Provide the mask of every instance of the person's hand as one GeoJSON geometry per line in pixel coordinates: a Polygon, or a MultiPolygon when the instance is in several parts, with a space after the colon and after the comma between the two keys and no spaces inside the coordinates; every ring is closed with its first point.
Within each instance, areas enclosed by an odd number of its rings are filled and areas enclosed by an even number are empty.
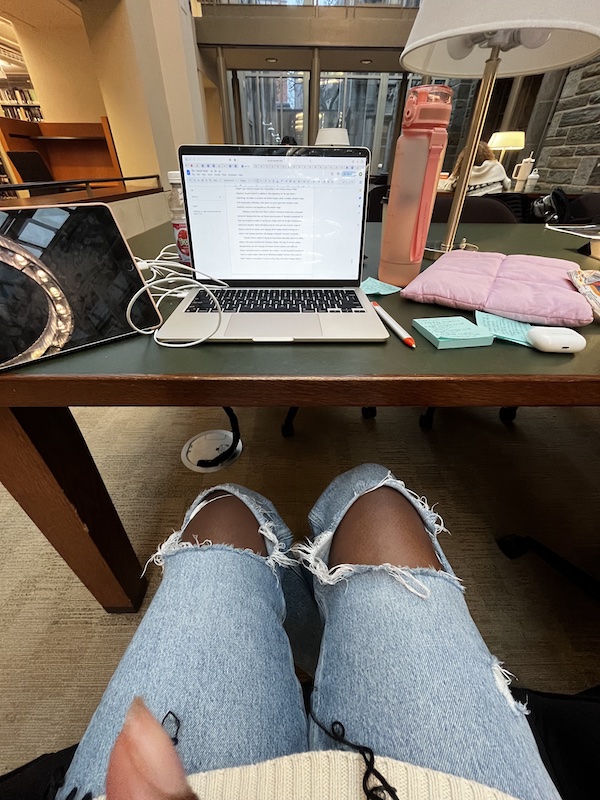
{"type": "Polygon", "coordinates": [[[141,698],[135,698],[128,711],[122,730],[117,738],[110,756],[106,784],[106,800],[198,800],[189,787],[183,767],[169,736],[147,708],[141,698]]]}

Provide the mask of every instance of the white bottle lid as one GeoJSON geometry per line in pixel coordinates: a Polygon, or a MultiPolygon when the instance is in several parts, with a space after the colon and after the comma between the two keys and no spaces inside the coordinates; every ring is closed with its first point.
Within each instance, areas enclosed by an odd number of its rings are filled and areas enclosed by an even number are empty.
{"type": "Polygon", "coordinates": [[[169,183],[174,184],[181,184],[182,182],[180,172],[177,170],[173,171],[168,171],[167,175],[169,183]]]}

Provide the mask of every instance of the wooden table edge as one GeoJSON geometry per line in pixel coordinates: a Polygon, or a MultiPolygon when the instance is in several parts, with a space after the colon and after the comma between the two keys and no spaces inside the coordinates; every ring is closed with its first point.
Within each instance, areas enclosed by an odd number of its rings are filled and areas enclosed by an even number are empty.
{"type": "Polygon", "coordinates": [[[98,406],[180,406],[203,407],[229,405],[243,407],[262,407],[286,405],[311,406],[495,406],[600,406],[600,375],[445,375],[441,376],[403,375],[380,375],[308,376],[270,375],[239,376],[182,374],[152,375],[91,375],[81,376],[8,374],[0,378],[0,406],[15,407],[98,406]]]}

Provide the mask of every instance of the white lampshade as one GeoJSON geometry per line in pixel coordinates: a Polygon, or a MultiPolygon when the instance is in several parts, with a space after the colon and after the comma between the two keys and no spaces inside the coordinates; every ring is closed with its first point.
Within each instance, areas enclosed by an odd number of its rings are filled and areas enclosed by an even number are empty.
{"type": "Polygon", "coordinates": [[[316,138],[315,145],[321,146],[324,145],[335,146],[350,146],[349,138],[347,128],[320,128],[316,138]]]}
{"type": "Polygon", "coordinates": [[[400,61],[405,70],[427,75],[446,77],[480,78],[494,41],[478,45],[486,32],[503,32],[497,77],[537,74],[588,61],[600,52],[600,12],[597,0],[504,0],[497,2],[490,0],[421,0],[421,4],[400,61]],[[506,39],[519,45],[503,50],[506,39]]]}
{"type": "Polygon", "coordinates": [[[493,150],[514,150],[516,151],[524,149],[525,145],[525,131],[499,131],[492,134],[487,145],[493,150]]]}

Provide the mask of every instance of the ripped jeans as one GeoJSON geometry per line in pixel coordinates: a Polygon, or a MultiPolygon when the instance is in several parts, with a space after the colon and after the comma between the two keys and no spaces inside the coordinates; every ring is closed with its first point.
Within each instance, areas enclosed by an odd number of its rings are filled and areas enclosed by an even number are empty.
{"type": "MultiPolygon", "coordinates": [[[[376,754],[467,778],[496,788],[522,800],[560,799],[543,765],[522,706],[512,701],[504,671],[489,651],[468,612],[461,587],[436,539],[444,527],[440,517],[382,466],[364,465],[340,476],[326,490],[309,514],[314,540],[289,552],[292,536],[270,502],[250,491],[228,483],[218,487],[240,498],[254,512],[267,546],[268,558],[223,545],[179,543],[180,530],[161,547],[154,559],[165,568],[163,580],[111,681],[80,744],[57,798],[62,800],[77,786],[76,798],[104,793],[108,757],[132,699],[139,695],[173,738],[187,774],[264,761],[302,751],[344,748],[306,714],[301,688],[294,671],[294,659],[308,672],[316,665],[311,714],[329,731],[334,721],[342,722],[347,740],[370,747],[376,754]],[[394,487],[414,505],[429,534],[442,569],[343,565],[329,571],[327,563],[333,532],[346,511],[358,497],[383,485],[394,487]]],[[[186,516],[184,526],[210,489],[199,496],[186,516]]]]}

